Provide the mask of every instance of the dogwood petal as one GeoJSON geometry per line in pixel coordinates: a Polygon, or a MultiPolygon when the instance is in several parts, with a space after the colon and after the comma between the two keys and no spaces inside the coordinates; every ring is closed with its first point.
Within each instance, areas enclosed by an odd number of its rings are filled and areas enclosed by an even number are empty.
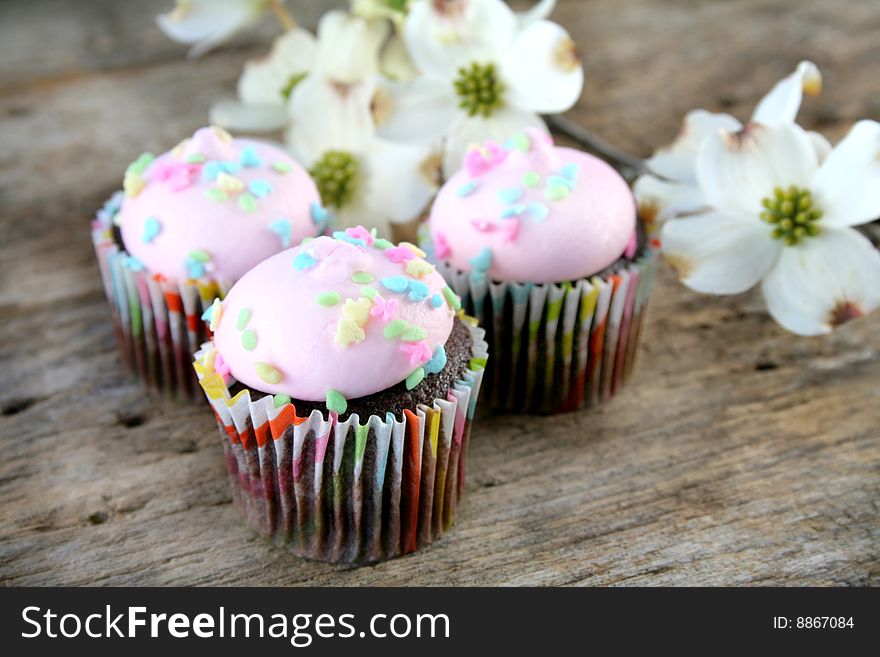
{"type": "Polygon", "coordinates": [[[460,117],[450,130],[444,146],[443,167],[444,178],[447,178],[461,168],[465,154],[469,146],[488,140],[504,143],[511,135],[525,128],[534,127],[547,132],[547,128],[543,121],[535,114],[511,108],[502,108],[486,118],[480,116],[470,117],[461,113],[460,117]]]}
{"type": "MultiPolygon", "coordinates": [[[[439,156],[436,148],[428,145],[401,144],[376,138],[365,162],[367,181],[365,204],[370,213],[363,219],[371,223],[381,220],[396,223],[407,222],[418,217],[426,208],[438,188],[439,180],[439,156]]],[[[390,234],[382,226],[377,226],[383,234],[390,234]]]]}
{"type": "Polygon", "coordinates": [[[866,120],[856,123],[847,135],[827,157],[814,178],[812,188],[816,205],[824,212],[821,221],[823,225],[838,226],[858,225],[880,217],[880,123],[866,120]]]}
{"type": "Polygon", "coordinates": [[[681,131],[673,143],[656,151],[653,156],[645,162],[649,170],[662,177],[676,181],[696,181],[696,158],[700,145],[706,136],[722,130],[733,132],[738,131],[743,125],[735,118],[725,113],[713,113],[700,108],[689,112],[685,117],[681,131]]]}
{"type": "Polygon", "coordinates": [[[248,61],[238,82],[238,95],[244,103],[263,105],[286,105],[290,91],[291,82],[309,72],[313,65],[317,46],[315,38],[312,34],[302,28],[294,28],[275,39],[271,50],[265,58],[248,61]]]}
{"type": "Polygon", "coordinates": [[[518,32],[515,13],[501,0],[469,0],[465,2],[451,2],[443,3],[423,1],[413,3],[404,25],[404,38],[413,61],[422,74],[446,79],[451,83],[457,75],[458,69],[474,62],[498,62],[518,32]]]}
{"type": "Polygon", "coordinates": [[[450,85],[439,78],[421,77],[405,82],[385,82],[379,84],[374,102],[374,114],[379,134],[385,138],[398,141],[422,141],[436,139],[448,132],[455,122],[462,115],[450,85]]]}
{"type": "Polygon", "coordinates": [[[814,63],[806,60],[799,63],[796,70],[791,74],[776,84],[762,99],[756,107],[752,115],[751,121],[768,125],[779,123],[793,123],[800,108],[804,92],[810,95],[818,95],[821,90],[822,82],[821,73],[814,63]]]}
{"type": "Polygon", "coordinates": [[[685,285],[699,292],[714,294],[737,294],[749,289],[762,279],[774,264],[782,247],[780,241],[772,239],[770,229],[755,216],[709,212],[704,214],[670,220],[663,226],[661,240],[664,255],[685,285]]]}
{"type": "Polygon", "coordinates": [[[342,84],[316,74],[311,74],[294,89],[289,106],[290,127],[287,132],[287,141],[296,156],[304,166],[309,167],[328,150],[341,150],[357,155],[368,151],[375,134],[370,104],[375,87],[375,80],[370,78],[351,84],[342,84]]]}
{"type": "Polygon", "coordinates": [[[763,282],[762,289],[771,316],[787,330],[803,335],[814,335],[828,333],[841,323],[866,314],[880,306],[880,254],[865,237],[850,228],[830,228],[823,231],[818,237],[805,240],[797,246],[784,248],[778,262],[763,282]]]}
{"type": "Polygon", "coordinates": [[[815,147],[820,164],[824,162],[828,155],[832,152],[833,148],[831,144],[826,137],[820,133],[813,131],[808,131],[808,135],[813,143],[814,147],[815,147]]]}
{"type": "Polygon", "coordinates": [[[352,83],[379,72],[379,51],[390,30],[390,25],[384,21],[368,21],[362,18],[340,10],[332,10],[323,15],[319,24],[315,69],[326,77],[341,83],[352,83]]]}
{"type": "Polygon", "coordinates": [[[393,34],[384,45],[380,54],[380,69],[383,75],[394,81],[407,81],[418,77],[419,73],[408,52],[403,38],[397,34],[393,34]]]}
{"type": "Polygon", "coordinates": [[[253,104],[243,103],[237,100],[228,99],[219,101],[210,108],[210,123],[231,130],[249,132],[269,132],[282,129],[287,125],[288,115],[286,107],[280,104],[253,104]]]}
{"type": "Polygon", "coordinates": [[[793,185],[804,188],[808,187],[818,167],[818,157],[814,145],[804,130],[794,124],[780,124],[769,126],[752,123],[737,132],[718,131],[706,137],[701,146],[697,161],[697,179],[710,206],[725,212],[741,211],[757,215],[762,211],[761,200],[772,195],[775,187],[786,187],[793,185]]]}
{"type": "Polygon", "coordinates": [[[198,57],[229,38],[241,29],[251,24],[259,17],[266,7],[266,3],[259,0],[179,0],[174,10],[156,17],[157,26],[172,40],[186,44],[194,44],[189,53],[191,57],[198,57]]]}
{"type": "Polygon", "coordinates": [[[638,177],[633,187],[633,192],[636,198],[639,210],[639,215],[645,223],[659,225],[674,217],[706,210],[706,203],[699,186],[691,182],[678,182],[663,180],[649,174],[638,177]]]}
{"type": "Polygon", "coordinates": [[[516,16],[520,28],[525,28],[533,23],[547,18],[552,12],[556,4],[556,0],[540,0],[526,11],[518,13],[516,16]]]}
{"type": "Polygon", "coordinates": [[[538,113],[557,113],[570,109],[579,98],[583,88],[584,72],[573,41],[567,32],[557,24],[542,20],[533,23],[517,35],[501,62],[501,74],[506,88],[504,94],[505,101],[512,106],[538,113]]]}

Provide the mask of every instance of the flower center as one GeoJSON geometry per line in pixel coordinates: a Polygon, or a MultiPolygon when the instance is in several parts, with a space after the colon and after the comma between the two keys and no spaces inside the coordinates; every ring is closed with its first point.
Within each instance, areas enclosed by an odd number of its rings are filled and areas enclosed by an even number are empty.
{"type": "Polygon", "coordinates": [[[454,83],[455,90],[459,98],[459,106],[470,116],[477,116],[488,117],[496,110],[502,106],[502,98],[504,87],[497,74],[494,63],[480,64],[474,61],[470,66],[460,68],[458,77],[454,83]]]}
{"type": "Polygon", "coordinates": [[[338,210],[351,200],[355,192],[359,166],[356,158],[348,152],[332,150],[325,152],[309,171],[319,191],[322,202],[328,206],[332,206],[338,210]]]}
{"type": "Polygon", "coordinates": [[[292,75],[280,90],[280,94],[286,102],[288,101],[295,87],[307,76],[307,72],[300,72],[292,75]]]}
{"type": "Polygon", "coordinates": [[[801,242],[804,238],[818,235],[820,231],[817,221],[822,215],[821,210],[815,207],[809,190],[799,188],[791,185],[787,190],[777,187],[774,191],[774,195],[763,199],[762,204],[765,209],[760,215],[761,219],[773,225],[772,237],[784,241],[786,245],[792,246],[801,242]]]}

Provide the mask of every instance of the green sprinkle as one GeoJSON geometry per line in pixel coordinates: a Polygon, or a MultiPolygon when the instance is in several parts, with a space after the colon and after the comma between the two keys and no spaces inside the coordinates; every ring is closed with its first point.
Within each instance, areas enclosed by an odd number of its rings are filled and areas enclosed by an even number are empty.
{"type": "Polygon", "coordinates": [[[544,196],[549,200],[560,200],[566,198],[569,193],[569,189],[565,186],[560,184],[548,187],[545,191],[544,196]]]}
{"type": "Polygon", "coordinates": [[[247,212],[252,212],[256,211],[257,207],[257,202],[255,197],[248,193],[244,193],[239,196],[238,201],[238,206],[242,211],[247,212]]]}
{"type": "Polygon", "coordinates": [[[394,246],[394,244],[388,240],[383,238],[378,239],[374,240],[373,245],[376,249],[383,251],[394,246]]]}
{"type": "Polygon", "coordinates": [[[141,174],[145,171],[148,166],[153,162],[154,158],[153,154],[149,153],[142,153],[138,158],[127,167],[126,173],[141,174]]]}
{"type": "Polygon", "coordinates": [[[445,287],[442,292],[444,297],[447,302],[453,309],[457,311],[461,308],[461,303],[459,299],[452,289],[448,287],[445,287]]]}
{"type": "Polygon", "coordinates": [[[251,316],[251,312],[248,308],[243,308],[239,311],[236,323],[236,328],[240,331],[244,329],[249,321],[251,316]]]}
{"type": "Polygon", "coordinates": [[[205,251],[201,250],[194,250],[189,252],[188,258],[194,261],[201,263],[205,263],[209,262],[211,258],[209,254],[205,251]]]}
{"type": "Polygon", "coordinates": [[[210,188],[205,191],[205,195],[211,200],[218,202],[224,202],[228,201],[228,193],[224,190],[217,188],[210,188]]]}
{"type": "Polygon", "coordinates": [[[402,340],[409,342],[416,342],[427,337],[427,332],[424,328],[417,326],[410,326],[400,336],[402,340]]]}
{"type": "Polygon", "coordinates": [[[363,286],[360,291],[361,295],[372,300],[378,293],[378,291],[376,288],[369,286],[363,286]]]}
{"type": "Polygon", "coordinates": [[[540,182],[540,177],[539,173],[535,172],[529,172],[524,174],[522,180],[522,184],[527,187],[533,187],[537,186],[540,182]]]}
{"type": "Polygon", "coordinates": [[[340,303],[341,297],[339,293],[335,291],[327,291],[321,293],[317,296],[316,301],[320,306],[330,307],[340,303]]]}
{"type": "Polygon", "coordinates": [[[392,319],[386,326],[383,332],[384,337],[391,339],[396,338],[404,333],[407,329],[409,327],[408,322],[402,319],[392,319]]]}
{"type": "Polygon", "coordinates": [[[314,237],[307,237],[302,240],[301,244],[304,245],[309,243],[315,239],[314,237]]]}
{"type": "Polygon", "coordinates": [[[518,132],[511,136],[509,143],[511,147],[523,152],[528,152],[531,146],[531,142],[526,134],[522,132],[518,132]]]}
{"type": "Polygon", "coordinates": [[[275,409],[292,402],[290,396],[283,394],[279,394],[274,396],[273,400],[275,409]]]}
{"type": "Polygon", "coordinates": [[[185,160],[188,163],[195,164],[199,164],[204,163],[206,159],[205,156],[200,153],[192,153],[187,156],[185,160]]]}
{"type": "Polygon", "coordinates": [[[280,372],[268,363],[260,362],[255,362],[254,365],[257,375],[265,382],[271,384],[277,384],[282,380],[282,376],[280,372]]]}
{"type": "Polygon", "coordinates": [[[255,332],[249,329],[244,331],[241,335],[241,343],[243,348],[248,351],[252,351],[256,347],[257,343],[257,338],[255,332]]]}
{"type": "Polygon", "coordinates": [[[277,172],[282,174],[290,172],[293,168],[291,164],[287,162],[280,161],[272,164],[272,168],[277,172]]]}
{"type": "Polygon", "coordinates": [[[407,376],[405,382],[407,390],[411,390],[417,386],[421,383],[425,376],[425,372],[424,368],[420,367],[418,369],[414,370],[411,374],[407,376]]]}
{"type": "Polygon", "coordinates": [[[327,391],[326,398],[326,405],[329,410],[341,414],[345,413],[347,409],[347,400],[340,392],[331,389],[327,391]]]}
{"type": "Polygon", "coordinates": [[[351,280],[356,283],[363,284],[371,283],[375,280],[374,276],[368,272],[358,271],[351,276],[351,280]]]}

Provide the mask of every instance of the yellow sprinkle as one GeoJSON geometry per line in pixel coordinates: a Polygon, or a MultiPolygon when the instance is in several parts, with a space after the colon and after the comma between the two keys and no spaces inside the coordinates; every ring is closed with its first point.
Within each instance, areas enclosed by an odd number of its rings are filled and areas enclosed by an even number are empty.
{"type": "Polygon", "coordinates": [[[210,331],[215,332],[219,323],[221,317],[222,311],[222,306],[219,299],[215,297],[212,307],[210,318],[210,331]]]}
{"type": "Polygon", "coordinates": [[[359,327],[363,327],[367,322],[372,302],[369,298],[361,297],[356,301],[352,299],[346,299],[342,311],[345,316],[350,319],[359,327]]]}
{"type": "Polygon", "coordinates": [[[408,249],[418,257],[422,258],[426,257],[426,253],[417,246],[411,243],[407,242],[400,242],[398,246],[404,247],[408,249]]]}
{"type": "Polygon", "coordinates": [[[337,326],[336,343],[343,347],[347,348],[352,342],[359,343],[365,339],[365,332],[357,323],[350,318],[346,317],[339,321],[337,326]]]}
{"type": "Polygon", "coordinates": [[[218,187],[225,191],[234,193],[242,191],[245,187],[244,182],[234,176],[224,172],[220,172],[217,176],[216,181],[218,187]]]}
{"type": "Polygon", "coordinates": [[[277,384],[282,380],[282,376],[281,372],[269,364],[262,362],[255,362],[254,365],[257,375],[265,382],[271,384],[277,384]]]}
{"type": "Polygon", "coordinates": [[[146,180],[141,175],[133,173],[126,173],[123,186],[124,186],[125,195],[130,198],[137,196],[146,186],[146,180]]]}
{"type": "Polygon", "coordinates": [[[412,277],[419,278],[433,271],[433,266],[422,260],[410,259],[412,260],[407,261],[406,268],[406,273],[412,277]]]}

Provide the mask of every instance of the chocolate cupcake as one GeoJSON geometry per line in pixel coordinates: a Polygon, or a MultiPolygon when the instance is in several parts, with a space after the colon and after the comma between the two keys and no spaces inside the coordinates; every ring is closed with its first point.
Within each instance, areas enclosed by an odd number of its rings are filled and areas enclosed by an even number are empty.
{"type": "Polygon", "coordinates": [[[157,157],[144,153],[126,169],[123,191],[113,197],[93,221],[92,233],[125,364],[147,387],[185,398],[192,398],[198,389],[190,367],[191,355],[208,336],[208,328],[201,317],[216,297],[221,297],[243,273],[262,260],[324,230],[326,217],[316,188],[306,171],[281,149],[263,142],[234,138],[220,128],[203,128],[169,152],[157,157]]]}
{"type": "Polygon", "coordinates": [[[359,226],[312,240],[263,261],[240,279],[223,301],[215,301],[211,319],[216,333],[196,356],[195,368],[219,423],[234,497],[249,526],[301,556],[326,561],[379,561],[412,551],[436,539],[453,523],[463,484],[468,437],[487,353],[482,330],[460,313],[460,301],[415,245],[396,246],[359,226]]]}
{"type": "Polygon", "coordinates": [[[493,406],[502,410],[550,413],[575,409],[609,398],[630,375],[657,259],[637,221],[634,199],[625,181],[605,162],[574,149],[555,147],[550,137],[537,130],[518,132],[504,145],[488,142],[467,152],[463,168],[451,177],[436,196],[422,244],[465,306],[485,327],[493,361],[483,387],[493,406]]]}

